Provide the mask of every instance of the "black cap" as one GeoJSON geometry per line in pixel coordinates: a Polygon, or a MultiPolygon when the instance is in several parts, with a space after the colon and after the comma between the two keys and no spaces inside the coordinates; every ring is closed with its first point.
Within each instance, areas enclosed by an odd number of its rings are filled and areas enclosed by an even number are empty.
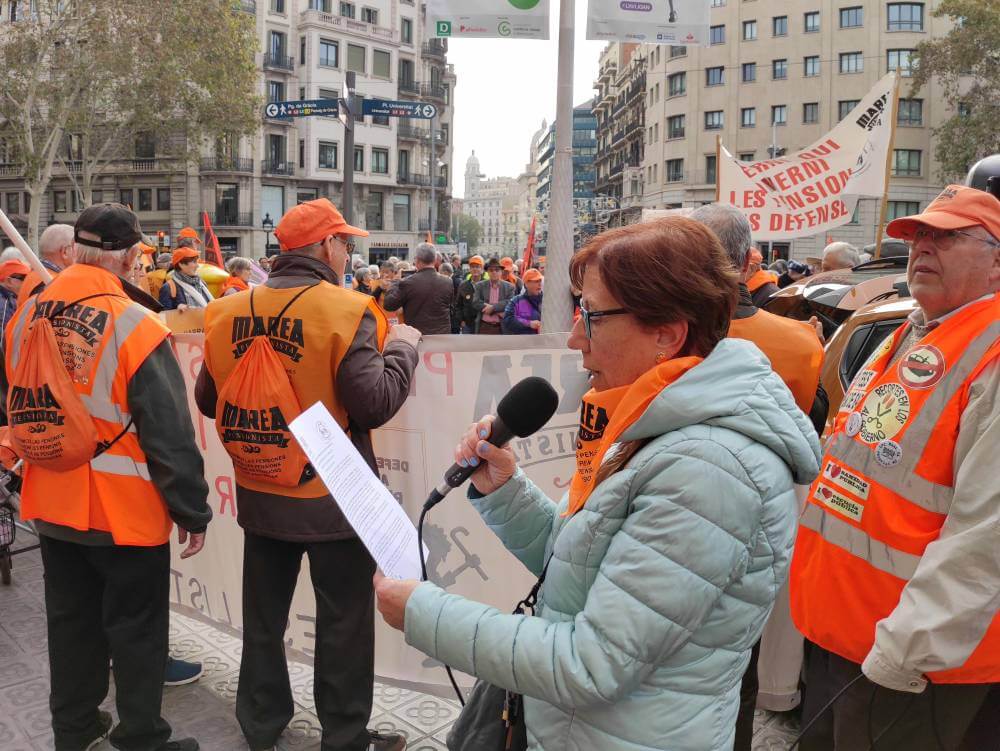
{"type": "Polygon", "coordinates": [[[485,267],[487,271],[492,268],[498,268],[503,269],[502,265],[497,258],[493,257],[488,260],[485,267]]]}
{"type": "Polygon", "coordinates": [[[117,203],[107,203],[89,207],[80,214],[74,226],[74,239],[76,243],[109,251],[116,251],[130,248],[141,241],[143,237],[139,222],[134,212],[125,206],[117,203]],[[101,240],[93,240],[79,237],[81,231],[97,236],[101,240]]]}

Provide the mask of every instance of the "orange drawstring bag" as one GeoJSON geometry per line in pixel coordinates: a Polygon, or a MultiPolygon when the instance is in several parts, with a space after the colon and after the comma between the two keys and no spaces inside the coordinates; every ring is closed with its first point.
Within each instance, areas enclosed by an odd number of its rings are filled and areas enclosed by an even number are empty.
{"type": "Polygon", "coordinates": [[[58,347],[52,325],[48,318],[42,317],[33,322],[22,347],[22,353],[9,385],[7,408],[11,441],[17,454],[28,463],[57,472],[69,471],[90,462],[98,448],[97,430],[66,369],[63,356],[58,347]]]}
{"type": "MultiPolygon", "coordinates": [[[[255,316],[253,300],[256,289],[250,293],[251,320],[256,333],[250,345],[219,391],[216,412],[216,430],[233,463],[237,476],[286,487],[300,485],[308,460],[287,426],[303,411],[282,363],[272,347],[264,321],[255,316]]],[[[269,320],[280,321],[294,302],[314,284],[294,296],[279,314],[269,320]]]]}

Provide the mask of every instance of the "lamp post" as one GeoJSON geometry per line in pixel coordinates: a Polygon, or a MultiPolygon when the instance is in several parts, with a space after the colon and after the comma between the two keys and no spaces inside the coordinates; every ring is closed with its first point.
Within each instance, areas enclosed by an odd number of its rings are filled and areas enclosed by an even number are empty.
{"type": "Polygon", "coordinates": [[[266,232],[265,256],[277,255],[276,253],[272,254],[271,249],[271,234],[274,228],[274,223],[269,213],[266,213],[262,221],[262,227],[266,232]]]}

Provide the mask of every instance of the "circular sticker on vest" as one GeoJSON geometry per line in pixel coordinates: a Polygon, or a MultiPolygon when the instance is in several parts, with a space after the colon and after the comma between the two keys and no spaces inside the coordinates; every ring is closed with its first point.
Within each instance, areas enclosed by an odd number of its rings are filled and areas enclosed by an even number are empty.
{"type": "Polygon", "coordinates": [[[923,389],[931,388],[942,379],[945,369],[945,363],[943,355],[936,347],[928,345],[917,345],[906,352],[900,360],[898,367],[898,374],[903,384],[912,388],[923,389]]]}
{"type": "Polygon", "coordinates": [[[900,445],[894,441],[890,440],[883,440],[878,443],[875,449],[875,458],[877,463],[883,467],[888,468],[894,466],[900,462],[902,457],[902,449],[900,445]]]}
{"type": "Polygon", "coordinates": [[[858,434],[861,430],[863,419],[860,413],[854,412],[849,415],[846,424],[845,431],[847,435],[852,437],[858,434]]]}
{"type": "Polygon", "coordinates": [[[862,424],[859,432],[863,441],[873,444],[892,438],[899,433],[910,417],[911,404],[909,396],[903,386],[897,383],[887,383],[878,386],[865,398],[861,410],[862,424]]]}

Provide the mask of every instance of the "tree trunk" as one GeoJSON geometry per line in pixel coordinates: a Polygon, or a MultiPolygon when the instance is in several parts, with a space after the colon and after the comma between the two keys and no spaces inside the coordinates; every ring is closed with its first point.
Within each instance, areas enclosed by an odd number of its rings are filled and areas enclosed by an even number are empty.
{"type": "Polygon", "coordinates": [[[45,188],[33,183],[26,183],[26,188],[31,198],[31,203],[28,214],[28,234],[25,239],[30,247],[37,252],[39,232],[39,225],[41,210],[41,201],[44,195],[45,188]]]}

